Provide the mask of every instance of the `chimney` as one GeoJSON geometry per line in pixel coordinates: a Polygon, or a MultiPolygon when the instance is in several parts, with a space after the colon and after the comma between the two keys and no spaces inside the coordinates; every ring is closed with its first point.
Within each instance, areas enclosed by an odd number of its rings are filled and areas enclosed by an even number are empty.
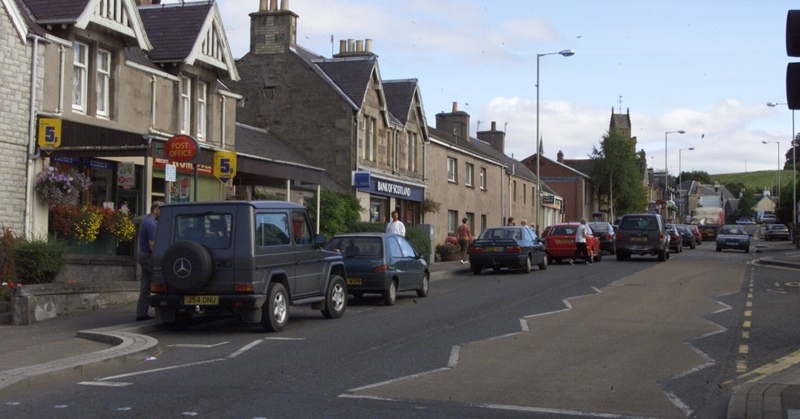
{"type": "Polygon", "coordinates": [[[491,121],[491,129],[488,131],[483,131],[477,132],[477,138],[490,144],[493,148],[497,150],[501,153],[505,154],[504,148],[505,136],[505,132],[496,130],[496,121],[491,121]]]}
{"type": "Polygon", "coordinates": [[[298,15],[289,10],[289,0],[260,0],[259,11],[251,14],[250,43],[250,53],[257,54],[276,54],[285,53],[296,46],[297,22],[298,15]]]}
{"type": "Polygon", "coordinates": [[[563,163],[564,161],[564,155],[562,151],[560,149],[559,152],[557,154],[557,160],[559,163],[563,163]]]}
{"type": "Polygon", "coordinates": [[[457,140],[469,141],[470,114],[462,111],[458,111],[458,103],[453,101],[453,111],[450,113],[445,113],[443,112],[436,115],[436,129],[438,129],[453,134],[457,140]]]}
{"type": "Polygon", "coordinates": [[[347,40],[340,40],[340,44],[339,53],[333,56],[337,58],[359,56],[371,56],[375,55],[373,52],[373,40],[371,39],[359,40],[349,39],[347,40]]]}

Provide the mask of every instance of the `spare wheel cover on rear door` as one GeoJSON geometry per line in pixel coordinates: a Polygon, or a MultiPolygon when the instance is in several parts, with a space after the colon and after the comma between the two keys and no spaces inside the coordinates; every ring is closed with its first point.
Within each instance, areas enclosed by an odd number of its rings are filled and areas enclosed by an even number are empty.
{"type": "Polygon", "coordinates": [[[203,245],[193,241],[183,241],[175,243],[167,249],[162,260],[162,271],[164,278],[171,290],[177,291],[192,292],[201,289],[207,285],[212,276],[213,265],[210,253],[203,245]]]}

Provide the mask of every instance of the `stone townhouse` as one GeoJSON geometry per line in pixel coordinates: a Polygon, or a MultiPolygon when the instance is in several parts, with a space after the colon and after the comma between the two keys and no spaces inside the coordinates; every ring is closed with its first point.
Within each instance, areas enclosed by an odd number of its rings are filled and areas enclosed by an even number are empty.
{"type": "Polygon", "coordinates": [[[31,236],[31,207],[27,205],[34,175],[34,162],[27,158],[32,153],[35,126],[31,124],[35,110],[41,108],[43,73],[43,55],[48,41],[42,28],[32,22],[16,0],[2,0],[0,11],[0,80],[0,128],[4,134],[0,137],[3,152],[0,156],[0,197],[4,204],[0,210],[0,228],[9,229],[17,235],[31,236]]]}
{"type": "MultiPolygon", "coordinates": [[[[435,242],[440,244],[449,236],[454,236],[462,218],[466,218],[475,237],[488,227],[505,225],[511,216],[518,226],[523,219],[535,228],[537,212],[535,207],[536,177],[524,165],[505,154],[505,132],[496,129],[496,123],[492,121],[490,130],[476,132],[477,138],[470,136],[470,114],[462,112],[454,102],[452,111],[448,113],[443,112],[436,115],[436,128],[431,128],[431,143],[427,148],[428,188],[427,197],[440,204],[438,212],[425,214],[425,222],[435,225],[435,242]]],[[[542,183],[544,195],[552,197],[553,204],[546,204],[547,200],[542,200],[542,220],[560,219],[561,197],[542,183]]]]}
{"type": "MultiPolygon", "coordinates": [[[[28,28],[40,28],[44,31],[41,64],[44,81],[32,121],[38,132],[48,129],[58,134],[56,142],[38,137],[34,163],[37,171],[47,165],[85,174],[92,179],[92,188],[81,200],[88,204],[128,208],[135,214],[145,214],[151,201],[158,199],[170,202],[225,199],[234,195],[235,187],[271,183],[321,184],[323,169],[297,164],[287,164],[255,151],[250,154],[234,154],[235,173],[221,178],[214,167],[220,152],[235,153],[236,115],[242,97],[228,89],[220,80],[239,80],[216,3],[203,1],[164,5],[157,0],[18,0],[22,12],[29,20],[28,28]],[[197,142],[197,154],[192,161],[169,160],[165,149],[168,139],[178,135],[190,136],[197,142]],[[174,179],[166,177],[174,171],[174,179]]],[[[32,228],[37,231],[47,231],[48,208],[37,199],[28,199],[33,210],[32,228]]]]}
{"type": "Polygon", "coordinates": [[[236,113],[238,122],[268,131],[278,141],[291,145],[307,160],[326,170],[323,186],[334,191],[354,195],[368,211],[361,216],[364,221],[385,222],[392,211],[399,211],[404,222],[411,227],[422,221],[421,203],[426,193],[425,149],[429,136],[419,87],[416,80],[382,80],[377,55],[372,52],[372,40],[341,40],[339,53],[329,59],[314,53],[297,44],[296,36],[298,15],[288,9],[288,1],[262,0],[258,11],[251,13],[251,39],[249,52],[236,63],[241,80],[226,81],[232,89],[245,97],[245,106],[236,113]]]}

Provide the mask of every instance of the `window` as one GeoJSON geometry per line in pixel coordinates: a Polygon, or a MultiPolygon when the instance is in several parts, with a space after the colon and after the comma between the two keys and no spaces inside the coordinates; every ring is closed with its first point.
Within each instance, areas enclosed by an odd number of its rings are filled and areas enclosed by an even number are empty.
{"type": "Polygon", "coordinates": [[[468,220],[467,224],[468,224],[473,235],[475,234],[475,217],[474,213],[469,213],[468,211],[465,215],[465,216],[468,220]]]}
{"type": "Polygon", "coordinates": [[[292,225],[295,243],[300,244],[312,244],[312,238],[311,227],[308,219],[307,219],[305,211],[292,211],[292,225]]]}
{"type": "Polygon", "coordinates": [[[197,140],[204,140],[206,135],[207,117],[207,103],[208,85],[204,82],[199,82],[198,87],[197,118],[197,140]]]}
{"type": "Polygon", "coordinates": [[[447,157],[447,180],[450,182],[457,183],[457,160],[453,158],[447,157]]]}
{"type": "Polygon", "coordinates": [[[523,192],[522,197],[522,201],[523,205],[527,205],[527,190],[525,185],[523,183],[522,192],[523,192]]]}
{"type": "Polygon", "coordinates": [[[375,161],[375,150],[377,139],[376,140],[377,135],[376,130],[377,122],[375,118],[368,118],[368,128],[367,147],[366,158],[371,161],[375,161]]]}
{"type": "MultiPolygon", "coordinates": [[[[482,214],[481,217],[481,228],[480,232],[484,231],[487,227],[487,216],[484,214],[482,214]]],[[[474,235],[478,235],[477,231],[474,235]]]]}
{"type": "Polygon", "coordinates": [[[72,106],[74,110],[82,113],[86,113],[86,107],[88,83],[88,47],[86,44],[75,42],[74,47],[73,76],[72,106]]]}
{"type": "Polygon", "coordinates": [[[260,247],[268,246],[289,245],[289,228],[288,217],[283,213],[264,213],[262,214],[257,214],[255,223],[256,233],[256,245],[260,247]]]}
{"type": "Polygon", "coordinates": [[[516,203],[517,201],[517,182],[515,179],[512,184],[512,202],[516,203]]]}
{"type": "Polygon", "coordinates": [[[408,131],[407,136],[407,144],[406,165],[406,169],[410,171],[416,171],[416,134],[408,131]]]}
{"type": "Polygon", "coordinates": [[[360,123],[359,132],[358,131],[359,139],[359,143],[358,145],[361,150],[361,158],[366,160],[366,153],[367,149],[366,140],[366,124],[367,126],[366,120],[367,118],[366,115],[360,123]]]}
{"type": "Polygon", "coordinates": [[[181,103],[182,109],[181,132],[183,134],[191,134],[191,81],[188,77],[181,77],[181,103]]]}
{"type": "Polygon", "coordinates": [[[487,183],[486,174],[486,169],[481,167],[480,172],[480,186],[481,190],[486,190],[487,183]]]}
{"type": "Polygon", "coordinates": [[[448,233],[455,233],[457,229],[458,223],[458,215],[456,211],[449,210],[448,213],[448,233]]]}
{"type": "Polygon", "coordinates": [[[96,110],[98,116],[108,117],[110,110],[110,91],[111,69],[111,55],[109,51],[102,50],[98,50],[97,59],[97,81],[96,79],[97,89],[96,93],[97,97],[96,110]]]}
{"type": "Polygon", "coordinates": [[[474,186],[474,165],[469,163],[466,164],[465,177],[465,182],[467,186],[472,187],[474,186]]]}

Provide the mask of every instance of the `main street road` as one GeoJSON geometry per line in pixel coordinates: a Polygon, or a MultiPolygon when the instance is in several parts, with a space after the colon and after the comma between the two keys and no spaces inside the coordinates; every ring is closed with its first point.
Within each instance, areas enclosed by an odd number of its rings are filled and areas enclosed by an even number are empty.
{"type": "Polygon", "coordinates": [[[266,334],[233,320],[199,323],[182,334],[165,330],[153,333],[162,352],[154,360],[112,365],[94,371],[79,382],[64,378],[34,387],[12,389],[0,395],[0,416],[15,417],[321,417],[561,417],[572,416],[641,417],[724,417],[731,387],[758,375],[758,368],[800,348],[800,341],[791,322],[797,318],[800,284],[792,281],[794,272],[752,265],[754,254],[715,251],[709,243],[660,263],[653,258],[638,258],[622,263],[609,256],[591,266],[553,265],[546,271],[461,276],[433,282],[429,298],[402,296],[394,307],[384,307],[378,297],[351,305],[342,320],[323,320],[320,313],[303,308],[294,309],[288,327],[280,334],[266,334]]]}

